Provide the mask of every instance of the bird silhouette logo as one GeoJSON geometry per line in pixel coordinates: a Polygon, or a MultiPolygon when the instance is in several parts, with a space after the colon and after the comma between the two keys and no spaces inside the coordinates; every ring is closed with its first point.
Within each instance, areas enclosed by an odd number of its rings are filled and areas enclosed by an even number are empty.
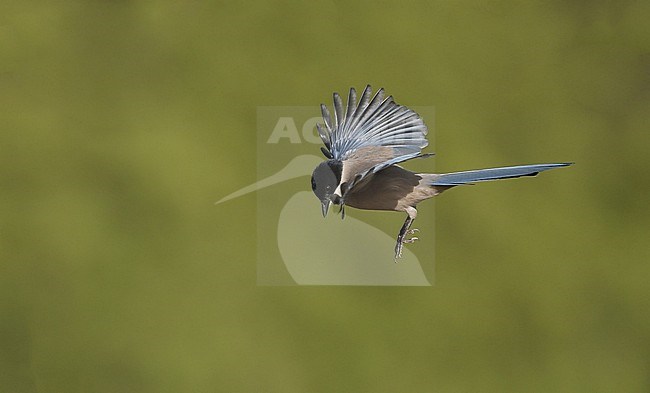
{"type": "MultiPolygon", "coordinates": [[[[270,216],[263,220],[267,225],[269,221],[276,220],[275,228],[277,249],[281,257],[283,267],[290,276],[292,283],[300,285],[356,285],[389,286],[430,286],[431,282],[425,274],[418,258],[410,251],[405,252],[403,259],[399,264],[389,263],[392,250],[392,237],[379,229],[350,215],[344,221],[331,216],[325,221],[319,210],[314,208],[314,198],[312,192],[295,190],[279,208],[279,214],[267,211],[270,216]],[[314,241],[315,234],[327,233],[326,241],[314,241]]],[[[299,155],[277,172],[220,199],[216,204],[221,204],[254,192],[263,192],[277,186],[276,195],[286,197],[286,189],[278,185],[303,177],[306,188],[313,168],[322,161],[317,155],[299,155]]],[[[266,259],[266,255],[259,255],[258,260],[258,282],[267,285],[283,285],[289,283],[276,278],[279,274],[275,272],[268,273],[268,269],[273,269],[273,264],[266,259]],[[260,277],[261,271],[271,277],[260,277]]],[[[269,235],[268,231],[261,235],[266,239],[269,235]]],[[[264,197],[260,203],[264,206],[264,197]]]]}

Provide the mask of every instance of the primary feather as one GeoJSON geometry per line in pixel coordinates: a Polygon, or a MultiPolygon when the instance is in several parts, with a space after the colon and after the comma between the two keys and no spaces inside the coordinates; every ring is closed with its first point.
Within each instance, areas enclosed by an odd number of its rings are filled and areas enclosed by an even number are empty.
{"type": "Polygon", "coordinates": [[[348,97],[347,110],[345,110],[340,95],[334,92],[334,113],[335,117],[333,122],[327,106],[321,105],[325,128],[321,126],[319,132],[325,144],[336,159],[345,160],[347,156],[359,148],[371,146],[379,146],[390,147],[394,149],[394,158],[420,153],[422,149],[428,145],[426,138],[427,128],[420,116],[415,112],[394,102],[393,97],[383,98],[385,92],[381,88],[371,100],[371,87],[367,85],[357,106],[356,101],[356,90],[352,88],[348,97]]]}
{"type": "Polygon", "coordinates": [[[354,173],[350,173],[348,189],[361,179],[391,165],[422,156],[421,151],[429,144],[426,138],[427,128],[422,119],[416,112],[396,103],[391,96],[384,98],[384,89],[379,89],[373,97],[369,84],[364,90],[357,105],[357,94],[354,88],[350,89],[346,107],[338,93],[333,94],[334,110],[334,120],[325,104],[320,105],[325,125],[318,125],[318,132],[329,154],[324,154],[329,158],[343,162],[354,161],[354,173]]]}

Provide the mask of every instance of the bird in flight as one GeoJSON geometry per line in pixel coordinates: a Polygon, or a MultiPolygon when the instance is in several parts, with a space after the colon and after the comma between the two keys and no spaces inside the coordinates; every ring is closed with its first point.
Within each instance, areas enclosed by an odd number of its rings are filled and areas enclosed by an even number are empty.
{"type": "Polygon", "coordinates": [[[345,206],[361,209],[405,212],[407,216],[398,234],[395,249],[395,262],[401,257],[403,245],[418,240],[413,234],[419,230],[410,228],[417,215],[417,204],[455,186],[487,181],[525,176],[534,176],[543,171],[568,166],[572,163],[558,163],[523,165],[483,169],[441,174],[425,173],[415,173],[403,168],[398,164],[412,159],[428,157],[434,154],[421,152],[429,144],[426,138],[427,128],[422,119],[416,112],[395,102],[392,96],[384,97],[383,87],[373,95],[369,84],[364,90],[358,102],[355,88],[350,89],[346,106],[337,92],[333,94],[334,107],[333,118],[326,105],[321,104],[321,108],[324,124],[317,124],[318,132],[325,146],[320,149],[327,159],[316,167],[311,178],[312,190],[321,202],[323,217],[327,214],[330,204],[340,205],[342,219],[345,215],[345,206]]]}

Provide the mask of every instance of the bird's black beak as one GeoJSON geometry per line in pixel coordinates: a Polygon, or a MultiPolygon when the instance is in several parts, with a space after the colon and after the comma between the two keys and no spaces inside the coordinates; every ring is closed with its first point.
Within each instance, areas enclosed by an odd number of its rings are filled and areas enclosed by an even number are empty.
{"type": "Polygon", "coordinates": [[[329,207],[331,203],[329,200],[324,200],[326,201],[322,201],[322,211],[323,217],[326,217],[329,207]]]}

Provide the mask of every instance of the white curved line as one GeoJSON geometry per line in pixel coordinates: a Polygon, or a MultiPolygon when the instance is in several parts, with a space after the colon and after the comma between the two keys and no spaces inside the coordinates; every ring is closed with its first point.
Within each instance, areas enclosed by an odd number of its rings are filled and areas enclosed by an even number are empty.
{"type": "Polygon", "coordinates": [[[245,187],[224,197],[215,203],[216,205],[261,189],[298,177],[310,175],[314,168],[322,161],[318,156],[312,155],[302,155],[294,158],[282,169],[276,173],[264,179],[260,180],[255,183],[245,187]]]}

